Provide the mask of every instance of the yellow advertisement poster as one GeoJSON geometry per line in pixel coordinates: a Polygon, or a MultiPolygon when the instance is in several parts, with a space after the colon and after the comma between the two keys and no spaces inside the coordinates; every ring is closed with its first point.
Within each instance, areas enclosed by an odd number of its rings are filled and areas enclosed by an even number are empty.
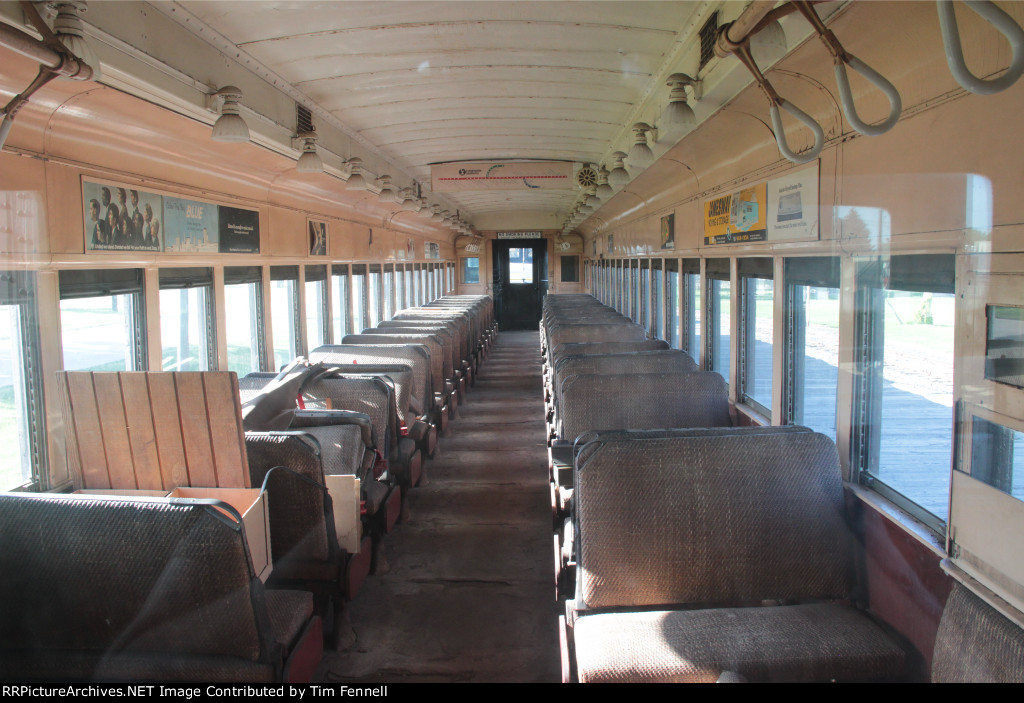
{"type": "Polygon", "coordinates": [[[761,183],[744,189],[709,200],[704,203],[705,216],[704,225],[704,245],[752,242],[765,240],[767,231],[767,183],[761,183]]]}

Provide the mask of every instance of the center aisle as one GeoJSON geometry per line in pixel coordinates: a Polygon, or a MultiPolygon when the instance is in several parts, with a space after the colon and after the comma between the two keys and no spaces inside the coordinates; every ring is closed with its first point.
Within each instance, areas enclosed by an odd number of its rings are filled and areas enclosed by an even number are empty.
{"type": "Polygon", "coordinates": [[[439,444],[436,458],[424,464],[427,482],[411,492],[410,518],[385,539],[384,550],[391,571],[370,577],[349,610],[357,642],[344,652],[325,652],[321,675],[326,682],[557,682],[560,676],[557,622],[552,569],[551,519],[546,471],[547,462],[538,332],[501,332],[469,393],[439,444]]]}

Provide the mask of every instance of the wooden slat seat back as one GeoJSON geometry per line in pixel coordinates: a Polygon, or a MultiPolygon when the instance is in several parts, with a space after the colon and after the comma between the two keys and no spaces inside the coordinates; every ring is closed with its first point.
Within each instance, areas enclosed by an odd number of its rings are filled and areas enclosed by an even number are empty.
{"type": "Polygon", "coordinates": [[[58,383],[66,431],[67,454],[76,488],[170,490],[179,486],[251,488],[242,423],[237,377],[234,372],[58,372],[58,383]]]}

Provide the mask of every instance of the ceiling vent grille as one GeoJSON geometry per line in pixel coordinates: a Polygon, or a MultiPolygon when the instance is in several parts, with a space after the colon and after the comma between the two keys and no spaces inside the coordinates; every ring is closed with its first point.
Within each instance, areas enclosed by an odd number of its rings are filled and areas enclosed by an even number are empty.
{"type": "Polygon", "coordinates": [[[296,133],[299,134],[311,132],[313,131],[312,115],[310,110],[302,105],[297,103],[296,106],[296,133]]]}
{"type": "Polygon", "coordinates": [[[701,28],[699,33],[700,41],[700,62],[698,70],[702,69],[714,56],[714,49],[717,38],[719,23],[719,14],[716,10],[708,19],[701,28]]]}

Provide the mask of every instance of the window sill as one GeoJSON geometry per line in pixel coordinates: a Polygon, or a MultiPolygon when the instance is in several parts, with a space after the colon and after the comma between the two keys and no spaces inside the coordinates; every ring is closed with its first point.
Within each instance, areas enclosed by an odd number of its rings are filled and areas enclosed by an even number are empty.
{"type": "Polygon", "coordinates": [[[742,403],[735,403],[732,407],[736,414],[735,423],[738,426],[767,426],[771,425],[770,417],[766,416],[757,410],[750,406],[742,403]]]}
{"type": "Polygon", "coordinates": [[[947,556],[945,548],[945,537],[941,535],[876,492],[859,484],[845,483],[846,488],[858,499],[881,514],[941,559],[947,556]]]}

